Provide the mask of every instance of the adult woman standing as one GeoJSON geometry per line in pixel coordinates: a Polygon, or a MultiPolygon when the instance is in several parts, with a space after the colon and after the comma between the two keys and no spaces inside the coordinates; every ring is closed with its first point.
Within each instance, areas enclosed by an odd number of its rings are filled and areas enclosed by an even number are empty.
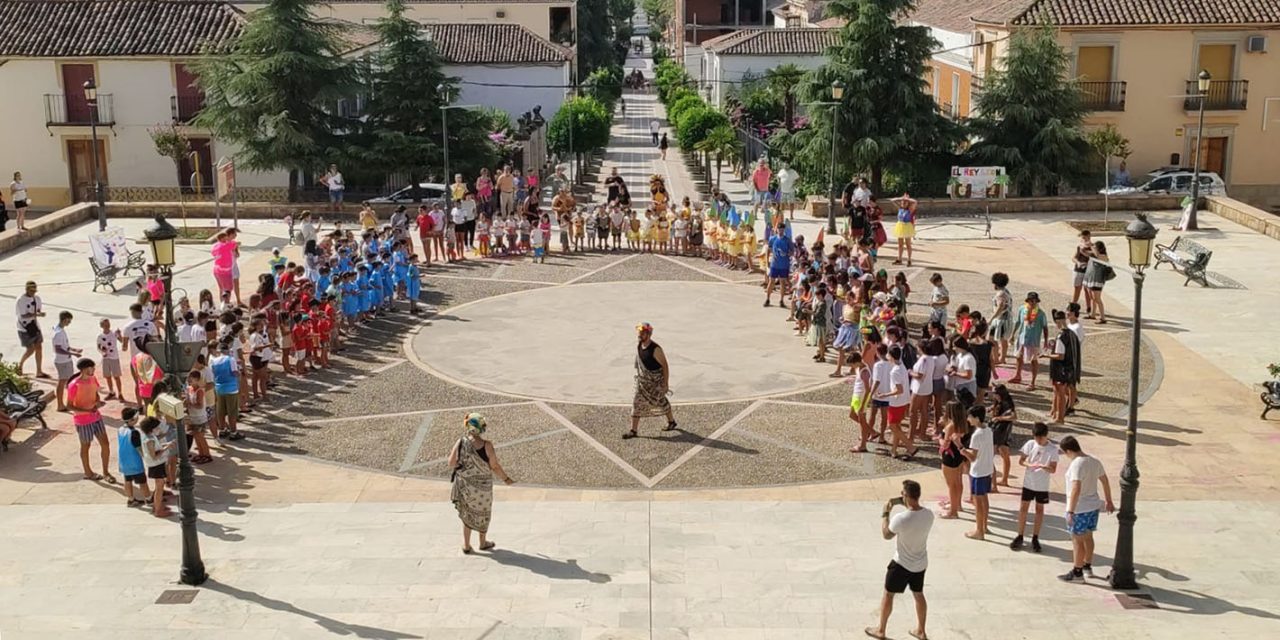
{"type": "Polygon", "coordinates": [[[962,508],[963,478],[962,466],[965,459],[960,451],[968,446],[967,431],[967,421],[964,408],[958,401],[950,401],[945,408],[947,419],[944,428],[938,438],[942,472],[948,491],[948,501],[941,506],[947,510],[941,517],[945,519],[957,519],[962,508]]]}
{"type": "Polygon", "coordinates": [[[636,326],[638,336],[637,355],[635,363],[636,375],[631,429],[623,434],[623,440],[637,437],[640,418],[664,415],[668,421],[664,431],[673,430],[678,426],[673,417],[672,407],[667,397],[669,390],[669,364],[661,347],[652,340],[653,327],[649,323],[645,322],[636,326]]]}
{"type": "Polygon", "coordinates": [[[1008,290],[1009,276],[1002,272],[996,272],[990,277],[995,292],[992,298],[992,312],[990,326],[990,338],[996,347],[992,362],[1004,364],[1008,349],[1009,340],[1013,333],[1014,320],[1012,310],[1012,296],[1008,290]]]}
{"type": "Polygon", "coordinates": [[[906,192],[901,197],[890,200],[898,206],[897,217],[897,222],[895,226],[895,234],[898,244],[898,250],[897,257],[893,264],[902,264],[902,258],[904,247],[906,252],[906,265],[911,267],[912,253],[912,241],[915,235],[915,224],[917,201],[911,198],[906,192]]]}
{"type": "Polygon", "coordinates": [[[11,199],[16,211],[16,229],[19,231],[25,231],[25,213],[29,205],[29,196],[20,172],[14,172],[13,176],[13,180],[10,185],[10,191],[11,199]]]}
{"type": "MultiPolygon", "coordinates": [[[[1108,264],[1109,260],[1105,244],[1101,241],[1096,241],[1093,246],[1094,250],[1092,258],[1086,270],[1083,284],[1087,291],[1088,300],[1092,303],[1092,309],[1096,313],[1097,323],[1106,324],[1105,311],[1102,298],[1102,294],[1105,283],[1115,273],[1108,264]]],[[[1090,317],[1096,317],[1091,312],[1090,317]]]]}
{"type": "Polygon", "coordinates": [[[469,413],[464,420],[465,435],[454,445],[449,456],[449,465],[453,470],[451,498],[463,524],[464,544],[462,550],[464,554],[472,554],[471,535],[473,530],[479,534],[480,550],[490,550],[496,545],[486,537],[491,519],[493,496],[493,476],[497,475],[505,484],[510,485],[515,482],[500,466],[493,443],[483,438],[486,428],[485,418],[480,413],[469,413]]]}
{"type": "Polygon", "coordinates": [[[233,290],[233,268],[235,264],[235,249],[234,242],[228,241],[227,231],[217,233],[215,242],[211,248],[211,253],[213,257],[213,275],[218,286],[220,295],[233,290]]]}
{"type": "Polygon", "coordinates": [[[492,199],[494,183],[490,176],[489,169],[482,168],[475,184],[475,200],[480,211],[486,214],[493,214],[492,199]]]}

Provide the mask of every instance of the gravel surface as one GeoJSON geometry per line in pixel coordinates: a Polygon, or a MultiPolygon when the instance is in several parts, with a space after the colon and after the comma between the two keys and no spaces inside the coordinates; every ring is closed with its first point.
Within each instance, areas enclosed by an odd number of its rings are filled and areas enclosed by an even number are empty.
{"type": "Polygon", "coordinates": [[[419,417],[408,416],[373,420],[354,418],[350,420],[305,426],[280,422],[245,428],[249,436],[240,445],[314,456],[322,459],[386,471],[398,471],[420,421],[419,417]]]}
{"type": "MultiPolygon", "coordinates": [[[[515,406],[486,408],[477,410],[485,416],[488,427],[484,437],[505,451],[509,443],[549,432],[564,430],[563,425],[532,404],[515,406]]],[[[436,461],[447,456],[452,446],[465,432],[463,422],[469,410],[451,410],[418,417],[419,424],[429,424],[427,433],[417,454],[416,462],[421,463],[436,461]]],[[[514,445],[518,448],[524,445],[514,445]]]]}
{"type": "MultiPolygon", "coordinates": [[[[841,381],[808,391],[780,397],[776,399],[791,401],[835,406],[848,408],[852,393],[852,378],[846,378],[841,381]]],[[[834,364],[831,368],[834,372],[834,364]]]]}
{"type": "Polygon", "coordinates": [[[433,306],[445,313],[430,317],[433,322],[440,322],[449,320],[448,308],[469,302],[507,293],[540,288],[545,285],[480,280],[476,279],[432,279],[428,275],[422,289],[421,299],[423,304],[433,306]]]}
{"type": "Polygon", "coordinates": [[[721,439],[722,446],[703,450],[658,484],[658,488],[729,487],[799,483],[839,479],[851,475],[849,467],[828,463],[751,437],[743,433],[731,431],[721,439]]]}
{"type": "Polygon", "coordinates": [[[682,281],[719,282],[716,279],[653,255],[641,254],[597,273],[578,282],[656,281],[682,281]]]}
{"type": "MultiPolygon", "coordinates": [[[[597,451],[572,433],[564,432],[499,449],[500,462],[505,470],[520,484],[565,487],[600,488],[642,488],[641,484],[604,457],[597,451]]],[[[435,462],[424,467],[413,470],[412,474],[440,478],[449,478],[450,472],[445,462],[435,462]]]]}
{"type": "Polygon", "coordinates": [[[848,450],[856,444],[858,436],[857,424],[849,419],[847,408],[805,407],[792,405],[766,404],[754,412],[738,425],[735,430],[757,435],[811,452],[827,461],[848,466],[844,476],[851,478],[868,477],[917,471],[923,466],[932,468],[937,466],[936,448],[922,445],[914,462],[904,462],[871,453],[855,454],[848,450]]]}
{"type": "Polygon", "coordinates": [[[625,440],[620,437],[630,428],[631,407],[600,407],[585,405],[555,404],[552,408],[563,415],[597,441],[614,452],[642,473],[652,477],[748,406],[747,402],[677,406],[674,413],[679,429],[668,432],[661,431],[665,421],[662,417],[642,419],[638,438],[625,440]]]}

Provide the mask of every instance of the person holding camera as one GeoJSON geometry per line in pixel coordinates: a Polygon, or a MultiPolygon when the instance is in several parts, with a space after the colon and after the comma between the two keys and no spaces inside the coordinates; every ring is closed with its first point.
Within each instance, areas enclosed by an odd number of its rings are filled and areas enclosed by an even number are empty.
{"type": "Polygon", "coordinates": [[[917,627],[908,633],[918,640],[927,640],[926,630],[927,604],[923,591],[925,573],[928,565],[927,541],[934,519],[934,513],[920,505],[921,487],[919,483],[911,480],[904,480],[901,496],[893,498],[885,503],[882,514],[882,534],[885,540],[895,539],[895,552],[887,570],[878,626],[867,627],[864,633],[874,638],[885,639],[888,620],[892,612],[895,597],[909,587],[914,598],[917,616],[917,627]],[[891,516],[891,512],[895,506],[904,506],[905,510],[891,516]]]}

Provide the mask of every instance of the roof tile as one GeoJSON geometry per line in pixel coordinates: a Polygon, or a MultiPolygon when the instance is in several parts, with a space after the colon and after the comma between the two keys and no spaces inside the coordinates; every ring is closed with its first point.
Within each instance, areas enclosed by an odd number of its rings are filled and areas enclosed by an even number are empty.
{"type": "Polygon", "coordinates": [[[207,0],[0,0],[0,24],[9,25],[0,41],[0,57],[110,57],[133,56],[188,56],[200,54],[206,45],[224,42],[238,34],[243,23],[242,13],[229,3],[207,0]]]}
{"type": "Polygon", "coordinates": [[[837,41],[839,29],[829,28],[786,28],[782,29],[767,28],[740,30],[703,42],[703,49],[714,51],[721,55],[822,55],[837,41]]]}

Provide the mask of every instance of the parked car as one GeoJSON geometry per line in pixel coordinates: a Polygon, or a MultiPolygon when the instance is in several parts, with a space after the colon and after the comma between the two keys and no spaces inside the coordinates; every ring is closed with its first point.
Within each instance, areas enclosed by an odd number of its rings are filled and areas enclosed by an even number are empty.
{"type": "MultiPolygon", "coordinates": [[[[372,204],[414,204],[415,200],[414,188],[409,185],[388,195],[367,200],[372,204]]],[[[430,203],[444,200],[446,192],[445,185],[438,183],[419,183],[417,197],[419,202],[430,203]]]]}
{"type": "MultiPolygon", "coordinates": [[[[1151,174],[1153,179],[1142,185],[1135,187],[1116,187],[1100,190],[1099,194],[1116,195],[1126,195],[1142,193],[1149,193],[1183,195],[1191,195],[1194,176],[1194,170],[1162,170],[1151,174]]],[[[1201,172],[1199,178],[1201,195],[1226,195],[1226,187],[1224,181],[1214,172],[1201,172]]]]}

